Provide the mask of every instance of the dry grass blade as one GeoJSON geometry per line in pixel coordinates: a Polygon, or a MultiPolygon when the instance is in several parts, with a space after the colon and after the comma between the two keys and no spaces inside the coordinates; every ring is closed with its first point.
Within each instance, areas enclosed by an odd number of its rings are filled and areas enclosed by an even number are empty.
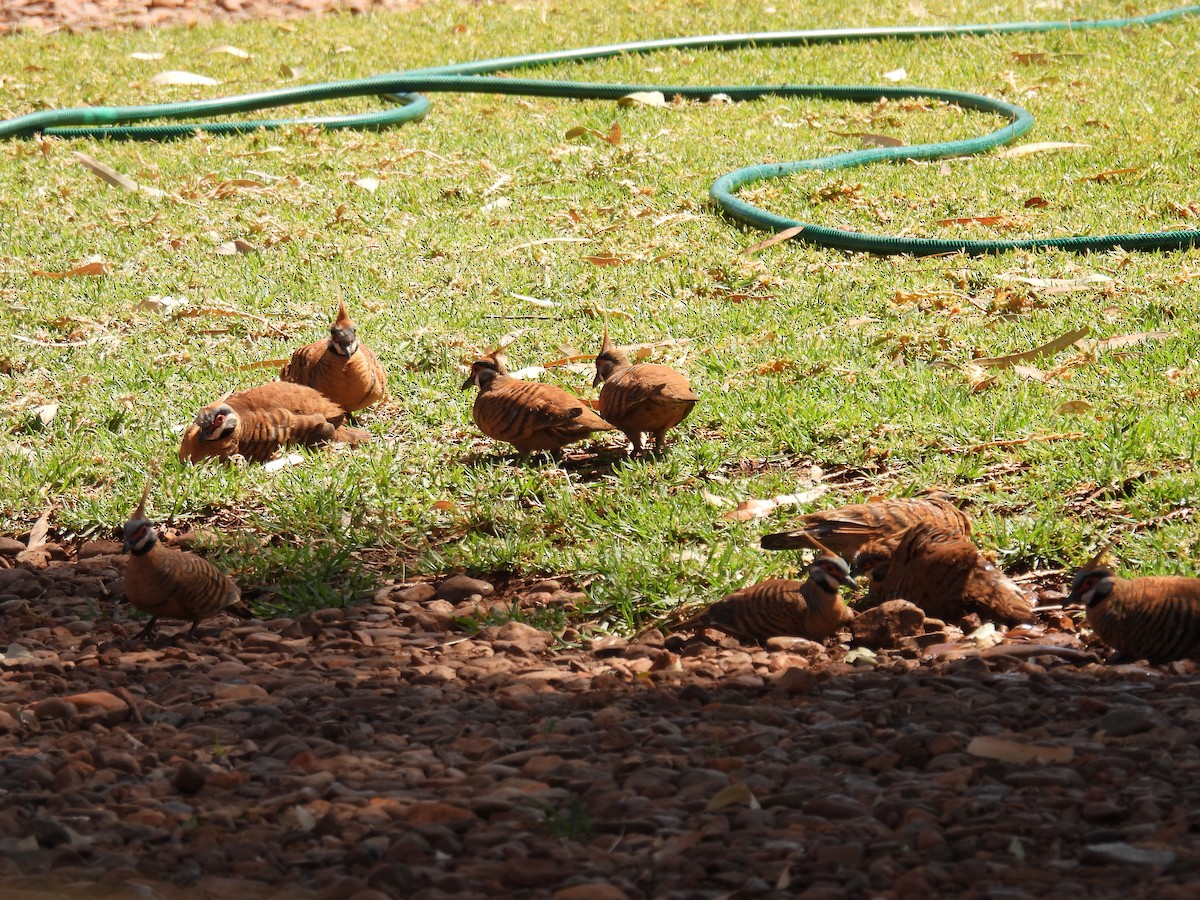
{"type": "Polygon", "coordinates": [[[119,172],[102,162],[81,151],[73,151],[73,156],[83,165],[90,170],[105,182],[128,192],[140,192],[152,197],[158,198],[167,197],[166,193],[156,188],[146,186],[119,172]]]}
{"type": "Polygon", "coordinates": [[[806,226],[801,225],[785,229],[774,234],[766,239],[755,244],[741,251],[741,255],[749,256],[768,248],[787,241],[803,232],[806,226]]]}

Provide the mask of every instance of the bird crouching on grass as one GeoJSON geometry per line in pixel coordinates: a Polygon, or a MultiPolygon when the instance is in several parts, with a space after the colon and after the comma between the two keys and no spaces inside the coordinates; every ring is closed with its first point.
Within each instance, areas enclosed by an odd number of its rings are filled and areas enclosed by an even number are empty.
{"type": "Polygon", "coordinates": [[[356,326],[349,316],[344,301],[339,301],[337,315],[330,329],[330,338],[309,344],[294,351],[289,362],[280,372],[280,380],[314,388],[349,413],[369,407],[383,399],[386,393],[387,374],[372,350],[358,339],[356,326]]]}
{"type": "Polygon", "coordinates": [[[344,409],[311,387],[285,382],[274,382],[233,393],[201,409],[184,433],[179,452],[180,461],[196,462],[212,456],[225,461],[239,455],[250,462],[267,462],[282,446],[317,446],[341,441],[353,445],[370,440],[370,432],[344,425],[347,414],[344,409]]]}

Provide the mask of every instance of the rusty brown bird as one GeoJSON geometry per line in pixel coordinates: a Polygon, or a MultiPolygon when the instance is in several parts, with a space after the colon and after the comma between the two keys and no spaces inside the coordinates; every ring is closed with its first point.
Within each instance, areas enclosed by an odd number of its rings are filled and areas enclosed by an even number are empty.
{"type": "Polygon", "coordinates": [[[1086,567],[1075,575],[1067,603],[1082,603],[1085,607],[1087,624],[1101,640],[1128,658],[1157,664],[1182,659],[1200,660],[1200,578],[1175,576],[1146,576],[1129,579],[1118,577],[1110,569],[1086,567]]]}
{"type": "Polygon", "coordinates": [[[841,557],[823,555],[810,564],[805,582],[773,578],[734,592],[678,626],[682,630],[713,628],[723,631],[743,641],[760,642],[774,636],[794,636],[823,642],[854,616],[839,596],[839,585],[856,586],[848,565],[841,557]]]}
{"type": "Polygon", "coordinates": [[[138,507],[131,515],[123,529],[124,551],[131,554],[124,575],[125,594],[131,605],[152,617],[135,639],[151,636],[160,616],[193,622],[186,636],[193,639],[199,622],[238,602],[241,591],[232,579],[206,560],[192,553],[165,547],[161,541],[154,523],[145,517],[145,505],[150,486],[148,482],[138,507]]]}
{"type": "Polygon", "coordinates": [[[386,393],[387,375],[373,351],[358,339],[356,326],[349,316],[344,301],[339,301],[337,315],[330,329],[330,338],[315,342],[295,350],[289,362],[280,372],[280,380],[314,388],[346,411],[351,413],[371,406],[383,399],[386,393]]]}
{"type": "Polygon", "coordinates": [[[936,497],[882,499],[809,513],[800,518],[801,528],[786,532],[764,535],[759,543],[766,550],[827,549],[850,560],[867,543],[898,532],[922,522],[935,525],[947,533],[967,537],[971,530],[969,516],[949,501],[936,497]]]}
{"type": "Polygon", "coordinates": [[[644,434],[649,433],[653,437],[655,453],[661,451],[666,432],[681,423],[690,413],[699,398],[692,390],[686,377],[668,366],[649,363],[631,364],[626,353],[613,346],[605,328],[601,348],[595,360],[596,374],[592,386],[603,384],[599,397],[599,414],[625,434],[636,454],[642,451],[644,434]]]}
{"type": "Polygon", "coordinates": [[[558,451],[570,443],[584,439],[593,432],[613,430],[613,426],[594,413],[583,400],[555,385],[514,379],[508,375],[502,356],[497,352],[476,360],[472,365],[470,375],[462,385],[464,391],[475,385],[479,389],[473,405],[473,419],[478,428],[489,437],[512,444],[522,456],[537,451],[558,451]]]}
{"type": "Polygon", "coordinates": [[[974,612],[983,620],[1013,625],[1028,621],[1032,616],[1032,603],[1016,584],[984,557],[970,539],[944,530],[936,522],[921,522],[900,532],[890,534],[864,545],[855,558],[855,570],[869,577],[868,605],[877,605],[887,600],[904,599],[920,607],[927,615],[949,621],[957,621],[974,612]]]}
{"type": "Polygon", "coordinates": [[[200,410],[191,425],[185,430],[179,452],[180,460],[196,462],[212,456],[225,461],[238,454],[251,462],[266,462],[282,446],[313,446],[333,442],[359,443],[370,439],[369,432],[345,426],[346,411],[313,388],[286,382],[274,382],[234,393],[200,410]]]}

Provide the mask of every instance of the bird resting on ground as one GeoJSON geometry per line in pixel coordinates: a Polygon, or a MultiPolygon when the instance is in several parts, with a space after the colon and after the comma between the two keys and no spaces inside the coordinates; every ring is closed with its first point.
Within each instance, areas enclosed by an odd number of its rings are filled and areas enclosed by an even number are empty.
{"type": "Polygon", "coordinates": [[[971,530],[970,520],[966,513],[947,500],[937,497],[887,498],[808,513],[800,518],[801,527],[787,532],[764,535],[759,542],[766,550],[825,549],[851,560],[863,545],[923,522],[935,525],[948,534],[969,537],[971,530]]]}
{"type": "Polygon", "coordinates": [[[813,561],[808,568],[808,578],[803,582],[787,579],[772,578],[734,592],[677,626],[679,630],[718,629],[743,641],[761,642],[773,636],[793,636],[819,642],[827,639],[853,618],[853,613],[839,597],[839,585],[857,586],[844,559],[834,556],[822,556],[813,561]]]}
{"type": "Polygon", "coordinates": [[[145,505],[150,486],[148,481],[137,509],[132,513],[123,530],[123,550],[130,554],[124,576],[125,594],[131,605],[152,617],[134,639],[141,639],[151,636],[160,617],[180,619],[193,622],[186,638],[193,639],[199,622],[240,601],[240,590],[232,579],[207,560],[192,553],[164,546],[153,522],[145,518],[145,505]]]}
{"type": "Polygon", "coordinates": [[[1127,579],[1116,576],[1110,568],[1091,565],[1080,570],[1074,577],[1068,603],[1082,603],[1085,607],[1087,624],[1101,640],[1129,659],[1144,659],[1153,664],[1185,659],[1200,661],[1200,578],[1176,576],[1146,576],[1127,579]]]}
{"type": "Polygon", "coordinates": [[[595,360],[596,373],[592,386],[603,384],[598,401],[598,411],[603,418],[625,434],[637,454],[643,450],[643,434],[651,433],[655,452],[661,452],[666,432],[679,424],[688,416],[698,399],[685,376],[666,365],[650,363],[631,364],[626,353],[613,346],[605,327],[600,351],[595,360]]]}
{"type": "Polygon", "coordinates": [[[334,442],[343,442],[355,445],[370,439],[370,432],[345,426],[346,411],[313,388],[287,382],[274,382],[233,393],[200,410],[191,425],[185,430],[179,452],[180,461],[196,462],[213,456],[225,461],[238,454],[251,462],[266,462],[283,446],[316,446],[334,442]]]}
{"type": "Polygon", "coordinates": [[[314,342],[294,351],[289,362],[280,372],[280,380],[314,388],[349,413],[372,406],[384,398],[388,376],[373,351],[358,339],[357,330],[342,299],[339,303],[335,320],[331,325],[329,338],[314,342]]]}
{"type": "Polygon", "coordinates": [[[555,385],[511,378],[499,350],[474,361],[469,376],[461,386],[464,391],[475,385],[478,389],[472,411],[474,423],[488,437],[512,444],[522,456],[537,451],[559,451],[567,444],[587,438],[592,432],[613,430],[613,426],[592,411],[582,399],[555,385]]]}
{"type": "Polygon", "coordinates": [[[864,545],[855,558],[855,570],[869,577],[868,605],[873,606],[888,600],[903,599],[919,607],[929,616],[948,621],[957,621],[974,612],[983,620],[1015,625],[1032,619],[1032,603],[1016,584],[984,557],[969,538],[943,530],[936,522],[922,521],[904,530],[884,536],[864,545]]]}

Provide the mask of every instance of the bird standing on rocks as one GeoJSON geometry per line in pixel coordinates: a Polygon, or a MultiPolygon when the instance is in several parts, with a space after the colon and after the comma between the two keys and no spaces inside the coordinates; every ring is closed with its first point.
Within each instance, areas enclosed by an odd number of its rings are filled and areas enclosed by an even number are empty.
{"type": "Polygon", "coordinates": [[[582,399],[555,385],[516,379],[508,375],[503,356],[496,351],[475,361],[461,389],[478,388],[472,412],[474,422],[486,436],[512,444],[522,456],[537,451],[559,451],[567,444],[587,438],[592,432],[613,430],[613,426],[592,411],[582,399]]]}
{"type": "Polygon", "coordinates": [[[929,616],[949,621],[957,621],[974,612],[983,620],[1013,625],[1032,619],[1032,603],[1013,581],[982,556],[972,541],[962,535],[944,530],[935,521],[925,521],[867,543],[856,555],[855,570],[869,576],[868,605],[877,605],[887,600],[903,599],[919,607],[929,616]]]}
{"type": "Polygon", "coordinates": [[[315,342],[295,350],[289,362],[280,372],[280,380],[314,388],[349,413],[372,406],[384,398],[388,376],[373,351],[358,339],[356,326],[349,316],[344,301],[339,301],[337,314],[328,339],[315,342]]]}
{"type": "Polygon", "coordinates": [[[971,528],[969,516],[949,501],[938,497],[883,499],[831,509],[814,511],[801,517],[802,527],[788,532],[764,535],[759,543],[766,550],[827,549],[850,560],[867,543],[899,532],[919,523],[930,523],[949,535],[970,536],[971,528]]]}
{"type": "Polygon", "coordinates": [[[1157,664],[1182,659],[1200,660],[1200,578],[1175,576],[1146,576],[1129,579],[1119,577],[1110,569],[1093,565],[1082,568],[1075,576],[1067,603],[1082,603],[1085,607],[1087,624],[1101,640],[1128,658],[1157,664]]]}
{"type": "Polygon", "coordinates": [[[134,640],[151,636],[159,617],[181,619],[193,622],[186,638],[195,638],[197,623],[240,601],[240,590],[232,579],[206,560],[192,553],[163,546],[153,522],[145,518],[145,506],[150,487],[148,481],[138,506],[124,526],[123,535],[123,551],[131,554],[124,575],[125,594],[131,605],[152,617],[134,640]]]}
{"type": "Polygon", "coordinates": [[[631,364],[626,353],[613,346],[605,328],[601,348],[595,360],[596,374],[592,386],[602,385],[598,408],[601,416],[625,434],[632,443],[635,454],[643,450],[643,434],[649,433],[653,436],[655,453],[661,451],[666,432],[679,424],[688,416],[698,399],[685,376],[666,365],[647,363],[631,364]]]}
{"type": "Polygon", "coordinates": [[[853,618],[853,613],[839,597],[839,585],[856,586],[845,560],[837,556],[822,556],[813,561],[808,568],[808,577],[804,582],[773,578],[731,593],[696,616],[680,624],[679,629],[715,628],[742,640],[762,642],[773,636],[796,636],[819,642],[825,640],[853,618]]]}
{"type": "Polygon", "coordinates": [[[354,445],[369,440],[370,432],[345,426],[346,411],[313,388],[287,382],[274,382],[233,393],[201,410],[184,433],[179,452],[181,461],[196,462],[211,456],[226,461],[237,454],[252,462],[264,462],[271,458],[281,446],[311,446],[342,441],[354,445]]]}

